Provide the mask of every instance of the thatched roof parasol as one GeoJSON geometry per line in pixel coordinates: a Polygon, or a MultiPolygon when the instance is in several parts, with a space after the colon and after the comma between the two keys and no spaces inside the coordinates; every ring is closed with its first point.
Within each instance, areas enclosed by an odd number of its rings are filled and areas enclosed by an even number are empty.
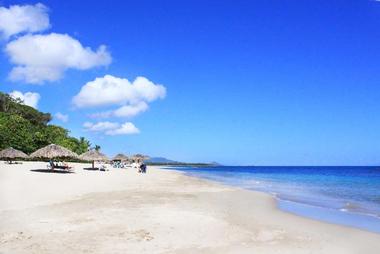
{"type": "Polygon", "coordinates": [[[136,154],[134,155],[130,158],[134,161],[138,162],[142,161],[141,162],[149,159],[151,157],[144,155],[140,154],[136,154]]]}
{"type": "Polygon", "coordinates": [[[121,154],[117,154],[115,157],[114,156],[112,160],[117,161],[127,161],[129,160],[128,156],[125,155],[120,153],[121,154]]]}
{"type": "Polygon", "coordinates": [[[0,158],[12,159],[19,158],[28,158],[28,155],[23,152],[18,150],[11,147],[5,149],[1,151],[0,152],[0,158]]]}
{"type": "Polygon", "coordinates": [[[81,160],[90,161],[107,161],[109,160],[107,156],[103,154],[96,150],[91,150],[89,151],[84,153],[79,156],[79,157],[81,160]]]}
{"type": "Polygon", "coordinates": [[[30,157],[35,158],[48,158],[50,159],[60,157],[58,158],[68,157],[73,158],[77,158],[78,156],[77,154],[61,146],[53,144],[51,144],[47,146],[40,149],[39,149],[31,154],[30,157]]]}

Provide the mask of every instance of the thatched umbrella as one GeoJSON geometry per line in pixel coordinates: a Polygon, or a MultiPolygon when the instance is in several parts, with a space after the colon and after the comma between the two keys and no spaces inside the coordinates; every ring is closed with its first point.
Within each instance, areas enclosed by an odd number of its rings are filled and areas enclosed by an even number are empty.
{"type": "Polygon", "coordinates": [[[92,161],[92,168],[94,168],[94,165],[95,161],[107,161],[109,160],[107,156],[100,152],[96,150],[90,150],[80,155],[79,158],[82,160],[88,161],[92,161]]]}
{"type": "Polygon", "coordinates": [[[136,162],[142,162],[149,159],[151,157],[144,155],[140,154],[136,154],[132,156],[131,159],[136,162]]]}
{"type": "Polygon", "coordinates": [[[127,161],[129,160],[128,156],[125,155],[120,153],[121,154],[117,154],[115,157],[114,156],[112,160],[115,161],[127,161]]]}
{"type": "Polygon", "coordinates": [[[21,158],[28,158],[28,155],[23,152],[18,150],[11,147],[5,149],[1,151],[0,152],[0,158],[3,158],[11,162],[12,164],[12,159],[21,158]]]}
{"type": "Polygon", "coordinates": [[[39,149],[31,154],[30,155],[31,158],[46,158],[50,159],[57,158],[78,158],[78,155],[75,153],[61,146],[53,144],[51,144],[49,145],[44,147],[40,149],[39,149]]]}

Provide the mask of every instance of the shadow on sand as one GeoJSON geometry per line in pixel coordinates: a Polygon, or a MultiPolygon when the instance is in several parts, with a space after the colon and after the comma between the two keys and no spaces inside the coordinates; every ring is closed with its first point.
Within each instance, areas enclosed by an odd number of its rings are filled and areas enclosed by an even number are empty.
{"type": "Polygon", "coordinates": [[[41,169],[31,169],[33,170],[29,170],[33,172],[47,173],[51,173],[66,174],[70,174],[75,172],[70,171],[58,170],[41,169]]]}
{"type": "Polygon", "coordinates": [[[98,168],[83,168],[83,170],[97,171],[100,169],[98,168]]]}

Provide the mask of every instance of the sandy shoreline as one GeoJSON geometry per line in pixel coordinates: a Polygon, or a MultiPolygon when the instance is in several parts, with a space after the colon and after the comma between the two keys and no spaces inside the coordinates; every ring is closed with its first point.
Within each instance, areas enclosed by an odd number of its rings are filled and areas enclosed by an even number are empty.
{"type": "Polygon", "coordinates": [[[58,174],[35,172],[29,170],[46,168],[46,163],[28,162],[18,165],[7,165],[0,161],[0,253],[55,253],[59,251],[65,253],[359,253],[378,253],[380,246],[380,235],[356,229],[311,220],[283,212],[277,209],[275,200],[266,194],[234,188],[183,175],[178,172],[149,167],[147,175],[141,175],[131,170],[112,169],[107,172],[89,171],[83,170],[84,164],[75,164],[75,174],[58,174]]]}

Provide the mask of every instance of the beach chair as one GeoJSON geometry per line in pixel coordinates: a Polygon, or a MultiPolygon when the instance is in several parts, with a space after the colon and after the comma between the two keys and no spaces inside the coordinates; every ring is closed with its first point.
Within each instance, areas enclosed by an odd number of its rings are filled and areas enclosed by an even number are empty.
{"type": "Polygon", "coordinates": [[[66,164],[67,165],[55,165],[55,168],[59,169],[68,170],[72,169],[72,167],[71,167],[66,164]]]}
{"type": "Polygon", "coordinates": [[[107,171],[106,166],[105,165],[101,165],[99,168],[100,171],[107,171]]]}

